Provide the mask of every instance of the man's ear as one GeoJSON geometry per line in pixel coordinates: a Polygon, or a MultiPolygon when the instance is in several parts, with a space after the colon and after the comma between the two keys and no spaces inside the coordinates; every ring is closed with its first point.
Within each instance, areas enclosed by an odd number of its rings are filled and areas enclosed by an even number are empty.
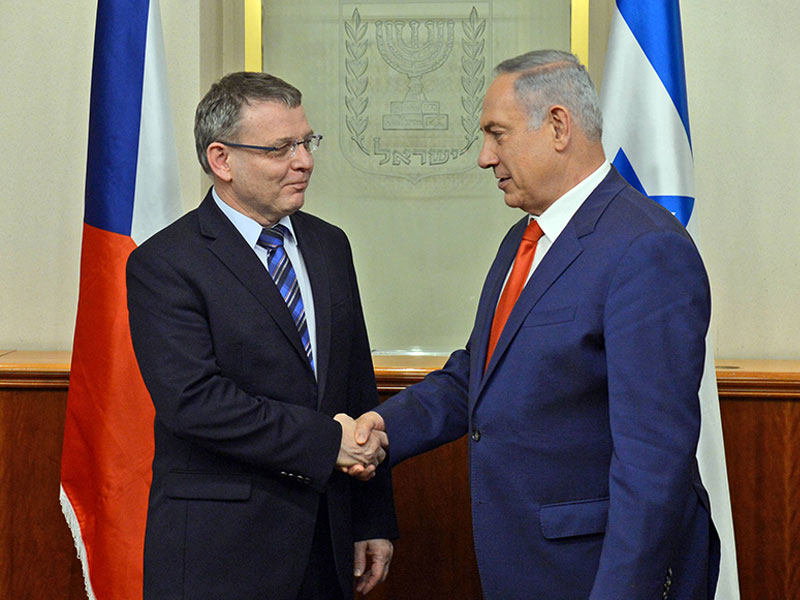
{"type": "Polygon", "coordinates": [[[548,112],[548,118],[553,134],[553,140],[556,150],[561,151],[567,147],[572,134],[573,123],[571,115],[567,109],[560,105],[553,105],[548,112]]]}
{"type": "Polygon", "coordinates": [[[206,148],[206,156],[213,175],[222,181],[229,182],[232,178],[231,170],[229,161],[230,157],[229,148],[219,142],[213,142],[206,148]]]}

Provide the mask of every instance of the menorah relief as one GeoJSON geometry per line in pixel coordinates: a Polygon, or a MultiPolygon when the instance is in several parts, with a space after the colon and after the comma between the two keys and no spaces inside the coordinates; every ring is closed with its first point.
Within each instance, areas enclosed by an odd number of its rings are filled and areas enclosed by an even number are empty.
{"type": "Polygon", "coordinates": [[[490,15],[492,0],[448,3],[436,16],[409,14],[409,3],[376,0],[363,4],[340,0],[342,4],[342,78],[340,142],[344,157],[360,171],[405,178],[415,184],[428,176],[452,174],[476,169],[476,144],[480,138],[479,119],[487,72],[487,54],[490,43],[486,18],[480,16],[478,8],[490,15]],[[362,19],[361,9],[369,14],[362,19]]]}
{"type": "Polygon", "coordinates": [[[427,100],[423,88],[422,76],[439,68],[446,62],[453,48],[455,21],[451,20],[407,20],[379,21],[375,22],[377,46],[384,61],[393,69],[409,78],[408,90],[402,101],[390,101],[390,114],[383,116],[383,130],[446,130],[448,126],[448,115],[440,113],[439,102],[427,100]],[[425,40],[421,40],[420,29],[423,24],[426,31],[425,40]],[[403,36],[407,24],[410,35],[403,36]]]}

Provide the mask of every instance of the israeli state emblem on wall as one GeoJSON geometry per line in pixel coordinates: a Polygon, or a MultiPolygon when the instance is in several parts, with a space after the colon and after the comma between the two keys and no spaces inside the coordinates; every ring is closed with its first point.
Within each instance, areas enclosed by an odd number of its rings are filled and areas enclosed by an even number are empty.
{"type": "Polygon", "coordinates": [[[340,145],[344,156],[357,169],[369,173],[406,178],[415,184],[427,177],[462,172],[475,168],[482,138],[479,122],[491,61],[487,54],[491,45],[486,21],[491,9],[490,3],[364,3],[340,3],[341,60],[340,145]]]}

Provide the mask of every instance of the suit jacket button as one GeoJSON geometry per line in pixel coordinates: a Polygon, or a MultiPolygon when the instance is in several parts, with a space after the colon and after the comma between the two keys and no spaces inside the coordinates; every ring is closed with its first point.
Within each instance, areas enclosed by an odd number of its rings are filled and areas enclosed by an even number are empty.
{"type": "Polygon", "coordinates": [[[478,442],[481,438],[481,434],[479,430],[478,429],[474,429],[471,434],[471,437],[473,441],[478,442]]]}

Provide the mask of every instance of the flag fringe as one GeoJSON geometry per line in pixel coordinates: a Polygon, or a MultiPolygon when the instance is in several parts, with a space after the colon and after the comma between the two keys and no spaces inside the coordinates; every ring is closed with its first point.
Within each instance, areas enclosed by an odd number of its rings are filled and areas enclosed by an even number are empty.
{"type": "Polygon", "coordinates": [[[91,584],[89,576],[89,567],[87,554],[78,520],[68,496],[62,485],[60,488],[60,502],[62,510],[68,526],[71,531],[77,554],[82,566],[85,589],[89,600],[96,600],[91,584]]]}

